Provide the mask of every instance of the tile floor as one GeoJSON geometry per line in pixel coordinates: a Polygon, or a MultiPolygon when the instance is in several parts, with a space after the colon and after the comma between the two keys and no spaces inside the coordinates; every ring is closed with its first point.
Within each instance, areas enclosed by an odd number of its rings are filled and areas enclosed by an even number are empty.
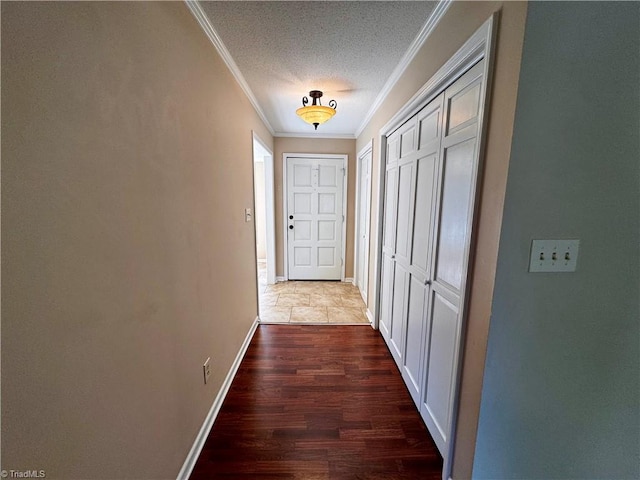
{"type": "Polygon", "coordinates": [[[361,297],[359,290],[352,284],[333,281],[298,281],[280,282],[273,285],[266,285],[266,265],[258,262],[259,298],[260,319],[262,323],[321,324],[370,324],[366,314],[366,306],[361,297]]]}

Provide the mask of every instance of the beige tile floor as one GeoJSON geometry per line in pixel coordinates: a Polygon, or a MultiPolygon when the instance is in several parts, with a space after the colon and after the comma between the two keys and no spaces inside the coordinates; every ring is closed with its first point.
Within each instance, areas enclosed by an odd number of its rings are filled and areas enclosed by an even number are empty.
{"type": "Polygon", "coordinates": [[[323,324],[370,324],[366,314],[366,306],[361,297],[358,289],[351,284],[332,281],[298,281],[280,282],[273,285],[266,285],[266,267],[264,263],[258,263],[259,297],[260,320],[264,323],[323,324]]]}

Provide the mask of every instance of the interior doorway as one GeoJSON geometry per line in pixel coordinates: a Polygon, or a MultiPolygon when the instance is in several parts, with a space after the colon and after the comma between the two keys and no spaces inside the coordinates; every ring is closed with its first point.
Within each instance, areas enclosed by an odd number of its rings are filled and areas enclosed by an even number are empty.
{"type": "Polygon", "coordinates": [[[370,212],[371,208],[371,179],[372,157],[372,142],[371,140],[357,156],[356,176],[356,221],[355,256],[354,283],[358,288],[362,297],[364,302],[367,303],[368,291],[369,263],[370,212]]]}
{"type": "Polygon", "coordinates": [[[257,283],[259,292],[265,289],[267,285],[274,284],[276,279],[275,272],[275,211],[274,188],[273,154],[259,137],[253,132],[253,167],[254,189],[254,218],[256,245],[257,273],[257,283]]]}

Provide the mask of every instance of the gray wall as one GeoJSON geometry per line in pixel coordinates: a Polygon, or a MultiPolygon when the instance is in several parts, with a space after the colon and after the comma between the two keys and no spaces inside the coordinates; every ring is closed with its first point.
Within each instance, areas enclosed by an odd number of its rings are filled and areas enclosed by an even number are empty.
{"type": "Polygon", "coordinates": [[[640,4],[531,2],[529,6],[494,296],[473,478],[639,478],[639,217],[639,60],[640,4]],[[576,273],[528,274],[529,247],[533,238],[580,238],[578,266],[576,273]]]}

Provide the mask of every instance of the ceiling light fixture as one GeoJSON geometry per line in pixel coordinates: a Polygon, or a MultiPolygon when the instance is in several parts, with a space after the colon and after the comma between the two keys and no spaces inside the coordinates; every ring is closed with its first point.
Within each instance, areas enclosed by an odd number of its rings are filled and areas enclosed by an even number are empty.
{"type": "Polygon", "coordinates": [[[328,104],[330,106],[322,106],[319,99],[323,96],[323,92],[318,90],[313,90],[309,92],[309,96],[313,99],[312,105],[308,105],[309,100],[305,95],[302,100],[303,107],[296,110],[296,114],[303,120],[308,123],[314,125],[316,131],[318,126],[318,125],[324,123],[333,117],[336,112],[337,103],[335,100],[331,100],[328,104]]]}

